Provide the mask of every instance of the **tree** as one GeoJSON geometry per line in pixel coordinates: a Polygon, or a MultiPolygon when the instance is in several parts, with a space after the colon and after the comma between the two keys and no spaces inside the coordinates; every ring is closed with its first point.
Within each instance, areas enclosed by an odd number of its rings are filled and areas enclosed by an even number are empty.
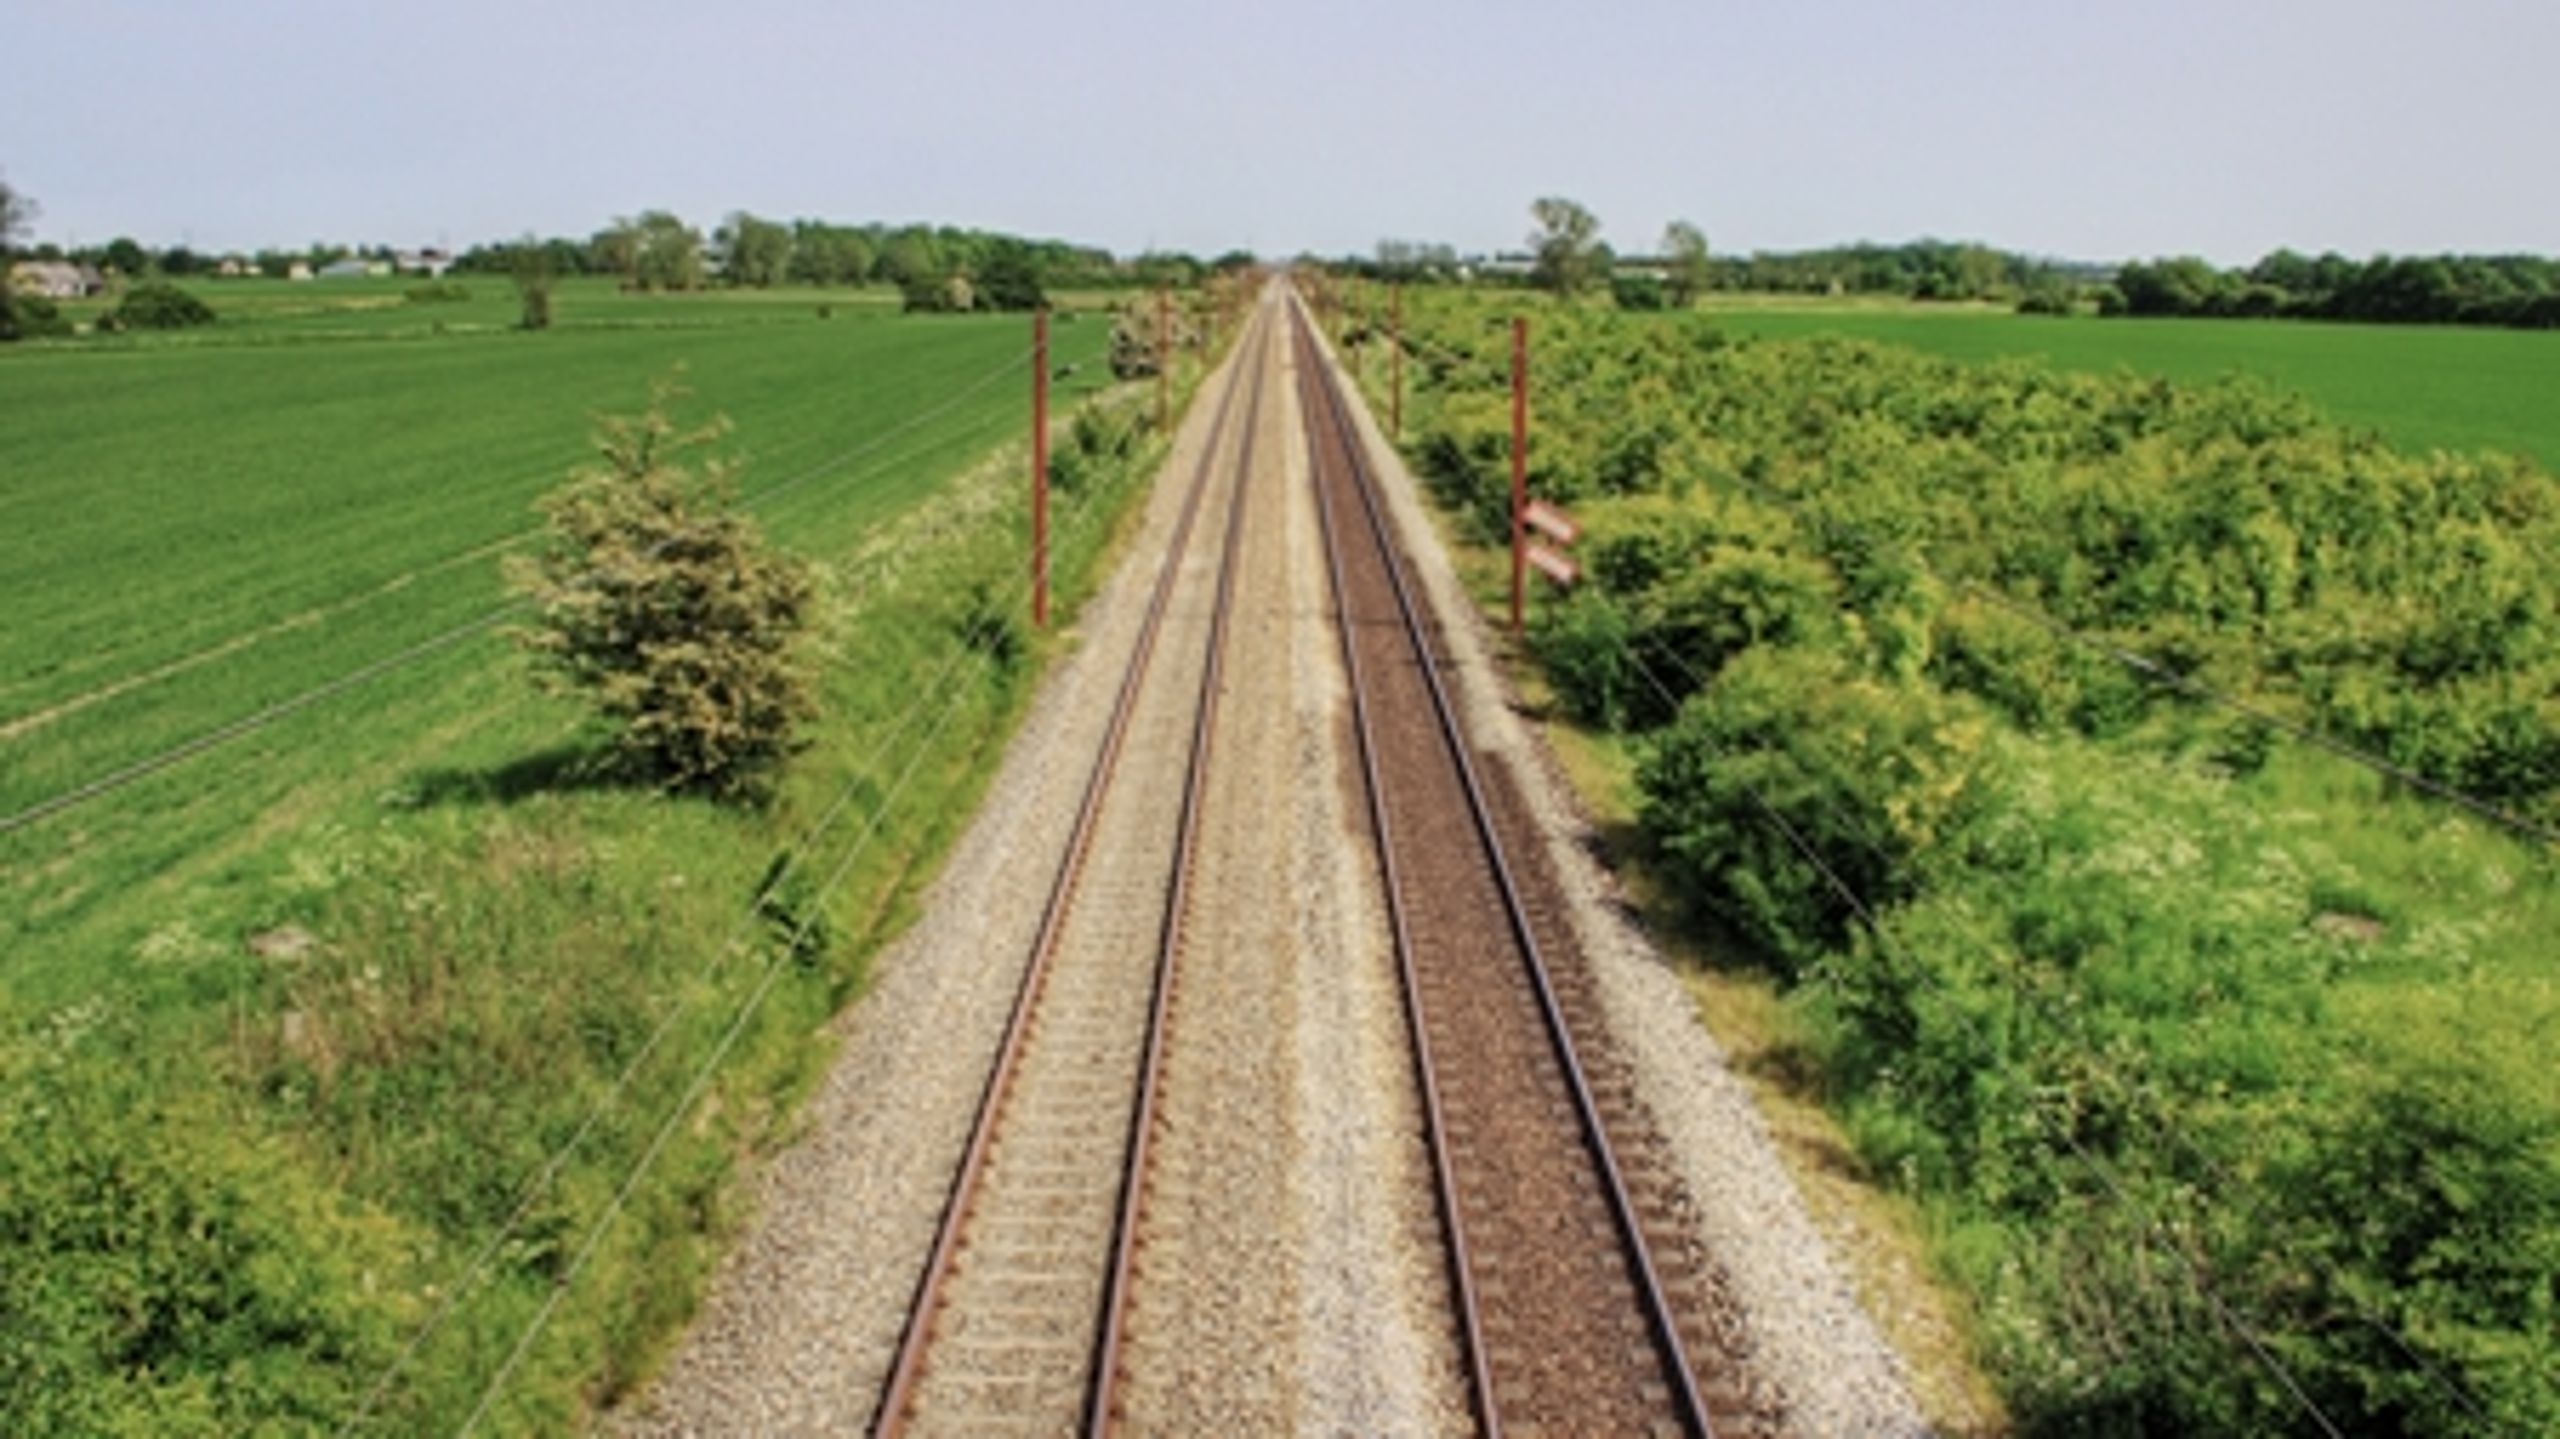
{"type": "Polygon", "coordinates": [[[642,240],[638,224],[631,219],[618,217],[612,224],[596,233],[590,240],[590,268],[599,273],[609,273],[621,277],[624,289],[637,289],[641,282],[639,262],[642,240]]]}
{"type": "Polygon", "coordinates": [[[149,255],[138,242],[129,237],[118,236],[107,243],[104,253],[105,264],[127,277],[139,277],[150,267],[149,255]]]}
{"type": "Polygon", "coordinates": [[[1530,210],[1539,227],[1528,239],[1536,258],[1532,274],[1533,282],[1568,299],[1588,287],[1606,267],[1597,237],[1600,225],[1596,217],[1579,203],[1560,197],[1544,197],[1534,201],[1530,210]]]}
{"type": "Polygon", "coordinates": [[[540,504],[549,521],[546,548],[511,565],[511,585],[533,605],[535,619],[514,633],[550,684],[586,695],[613,729],[614,755],[629,776],[725,798],[761,798],[780,763],[796,748],[794,729],[815,713],[811,679],[794,652],[811,610],[812,586],[802,565],[769,547],[756,525],[735,510],[735,466],[716,458],[694,463],[687,455],[725,432],[725,420],[684,432],[669,415],[683,391],[671,380],[658,382],[643,414],[600,418],[594,441],[602,463],[582,469],[540,504]]]}
{"type": "Polygon", "coordinates": [[[1666,288],[1673,307],[1686,309],[1708,287],[1710,276],[1708,242],[1700,228],[1686,220],[1674,220],[1667,225],[1662,238],[1661,247],[1667,270],[1666,288]]]}
{"type": "Polygon", "coordinates": [[[786,226],[742,211],[733,213],[718,235],[726,260],[726,271],[732,283],[766,289],[786,278],[793,255],[793,234],[786,226]]]}
{"type": "Polygon", "coordinates": [[[521,327],[530,331],[548,329],[552,321],[551,304],[556,272],[556,257],[552,249],[529,235],[508,251],[509,270],[521,302],[521,327]]]}
{"type": "Polygon", "coordinates": [[[991,246],[978,272],[976,298],[981,306],[997,310],[1026,311],[1041,308],[1046,302],[1039,268],[1029,246],[1018,240],[1005,239],[991,246]]]}
{"type": "Polygon", "coordinates": [[[655,210],[642,213],[631,225],[638,237],[637,278],[642,285],[653,290],[698,290],[704,281],[703,236],[671,212],[655,210]]]}
{"type": "Polygon", "coordinates": [[[38,209],[33,200],[17,192],[4,181],[0,181],[0,342],[20,339],[21,329],[18,306],[9,274],[19,241],[27,234],[38,209]]]}

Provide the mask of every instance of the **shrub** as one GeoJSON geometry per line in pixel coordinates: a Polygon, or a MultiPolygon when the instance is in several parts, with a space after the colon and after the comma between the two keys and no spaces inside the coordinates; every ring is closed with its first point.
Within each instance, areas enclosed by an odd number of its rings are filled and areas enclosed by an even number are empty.
{"type": "Polygon", "coordinates": [[[19,295],[12,298],[13,311],[9,314],[5,333],[0,333],[0,339],[35,339],[68,337],[74,333],[74,327],[49,298],[32,295],[19,295]]]}
{"type": "Polygon", "coordinates": [[[404,291],[404,299],[410,304],[433,304],[466,302],[470,297],[469,287],[459,282],[449,281],[432,281],[407,287],[404,291]]]}
{"type": "Polygon", "coordinates": [[[133,286],[110,314],[114,320],[113,328],[179,329],[212,323],[216,317],[212,309],[197,297],[169,283],[153,281],[133,286]]]}
{"type": "Polygon", "coordinates": [[[1668,306],[1668,296],[1662,281],[1646,275],[1620,275],[1612,278],[1611,293],[1614,304],[1621,310],[1651,312],[1665,310],[1668,306]]]}
{"type": "Polygon", "coordinates": [[[811,584],[799,565],[770,550],[752,522],[734,512],[734,470],[719,459],[689,466],[683,454],[718,437],[726,423],[680,432],[667,411],[682,391],[661,381],[643,414],[600,419],[595,442],[603,464],[579,472],[541,504],[550,521],[550,546],[515,568],[514,585],[536,608],[537,619],[517,636],[558,684],[587,694],[614,729],[614,750],[629,773],[674,787],[725,796],[759,797],[794,744],[794,727],[814,711],[809,680],[793,656],[794,642],[808,620],[811,584]]]}
{"type": "Polygon", "coordinates": [[[1759,944],[1781,976],[1791,978],[1846,942],[1857,916],[1832,879],[1879,908],[1917,891],[1921,861],[1956,835],[1992,790],[2003,761],[1976,706],[1921,686],[1890,684],[1860,675],[1830,654],[1757,649],[1735,660],[1713,686],[1692,698],[1638,762],[1639,817],[1657,845],[1675,889],[1759,944]]]}

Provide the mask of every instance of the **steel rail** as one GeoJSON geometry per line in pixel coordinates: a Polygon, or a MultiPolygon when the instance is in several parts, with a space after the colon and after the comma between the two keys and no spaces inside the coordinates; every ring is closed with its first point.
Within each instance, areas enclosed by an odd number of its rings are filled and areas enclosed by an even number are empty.
{"type": "MultiPolygon", "coordinates": [[[[1578,1125],[1590,1150],[1643,1305],[1680,1408],[1680,1422],[1693,1434],[1712,1435],[1712,1426],[1666,1294],[1554,990],[1515,878],[1505,854],[1461,723],[1440,674],[1398,550],[1380,507],[1376,480],[1363,455],[1358,433],[1340,393],[1340,382],[1307,330],[1300,310],[1299,340],[1307,383],[1315,389],[1331,424],[1330,440],[1346,460],[1428,692],[1438,728],[1459,777],[1486,860],[1504,900],[1505,919],[1520,949],[1550,1040],[1568,1084],[1578,1125]]],[[[1470,1333],[1481,1335],[1470,1296],[1463,1299],[1470,1333]]],[[[1419,1007],[1419,994],[1410,987],[1411,967],[1405,964],[1410,1004],[1419,1007]]],[[[1489,1432],[1499,1432],[1498,1420],[1489,1407],[1484,1418],[1489,1432]]],[[[1446,1152],[1435,1152],[1435,1163],[1446,1165],[1446,1152]]],[[[1361,741],[1365,752],[1371,743],[1364,728],[1361,741]]],[[[1391,909],[1398,905],[1391,886],[1388,898],[1391,909]]]]}
{"type": "MultiPolygon", "coordinates": [[[[1029,961],[1017,991],[936,1236],[910,1306],[897,1353],[874,1415],[872,1432],[887,1439],[905,1431],[948,1282],[1005,1111],[1031,1024],[1045,991],[1052,958],[1063,929],[1156,645],[1189,540],[1213,474],[1245,367],[1239,355],[1221,396],[1141,623],[1137,645],[1116,693],[1104,738],[1084,786],[1065,850],[1046,899],[1029,961]]],[[[1088,1375],[1088,1410],[1094,1389],[1088,1375]]]]}
{"type": "MultiPolygon", "coordinates": [[[[1349,602],[1331,496],[1320,482],[1315,484],[1319,523],[1338,623],[1369,820],[1376,842],[1386,903],[1424,1121],[1423,1128],[1434,1181],[1435,1205],[1448,1241],[1450,1278],[1457,1301],[1471,1410],[1487,1436],[1499,1436],[1500,1430],[1473,1271],[1458,1200],[1430,1042],[1420,1009],[1420,987],[1413,963],[1409,922],[1401,901],[1401,874],[1378,766],[1363,669],[1348,618],[1349,602]]],[[[1313,425],[1313,366],[1320,361],[1301,333],[1299,337],[1300,388],[1308,393],[1307,419],[1313,425]]]]}
{"type": "Polygon", "coordinates": [[[1255,336],[1254,367],[1208,637],[1206,658],[1179,819],[1171,884],[1163,919],[1138,1093],[1132,1106],[1126,1179],[1115,1227],[1111,1268],[1107,1274],[1085,1423],[1088,1435],[1106,1432],[1114,1418],[1118,1369],[1138,1229],[1141,1222],[1166,1033],[1187,899],[1199,845],[1198,816],[1203,799],[1223,672],[1223,665],[1269,347],[1268,332],[1255,336]]]}

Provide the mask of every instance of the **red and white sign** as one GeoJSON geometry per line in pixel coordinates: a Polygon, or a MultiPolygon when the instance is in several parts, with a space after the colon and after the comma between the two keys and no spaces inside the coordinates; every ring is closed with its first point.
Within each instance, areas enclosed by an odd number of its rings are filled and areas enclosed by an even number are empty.
{"type": "Polygon", "coordinates": [[[1579,581],[1581,573],[1577,564],[1571,558],[1536,541],[1528,541],[1525,551],[1527,562],[1560,586],[1570,587],[1579,581]]]}
{"type": "Polygon", "coordinates": [[[1563,511],[1542,500],[1530,499],[1524,508],[1522,518],[1528,526],[1541,532],[1560,545],[1570,546],[1578,540],[1582,532],[1579,524],[1563,511]]]}

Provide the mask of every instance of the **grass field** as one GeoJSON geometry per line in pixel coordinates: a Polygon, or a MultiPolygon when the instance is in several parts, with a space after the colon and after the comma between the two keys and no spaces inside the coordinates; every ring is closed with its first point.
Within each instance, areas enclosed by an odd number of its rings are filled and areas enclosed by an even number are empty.
{"type": "Polygon", "coordinates": [[[2231,320],[2019,316],[1999,309],[1875,303],[1753,302],[1746,298],[1705,305],[1721,323],[1741,332],[1781,337],[1838,334],[1909,346],[1961,359],[2034,358],[2066,369],[2106,372],[2122,369],[2180,380],[2203,380],[2243,372],[2301,392],[2349,423],[2370,426],[2408,449],[2495,449],[2524,453],[2560,469],[2560,359],[2560,335],[2472,327],[2367,325],[2231,320]]]}
{"type": "MultiPolygon", "coordinates": [[[[731,809],[598,782],[581,767],[596,741],[571,702],[539,694],[493,628],[92,803],[0,836],[0,1075],[14,1101],[0,1116],[0,1427],[17,1432],[335,1430],[449,1295],[453,1314],[386,1389],[374,1429],[448,1431],[559,1281],[579,1281],[500,1403],[501,1430],[555,1432],[632,1381],[687,1310],[732,1215],[725,1182],[738,1157],[770,1141],[828,1052],[818,1035],[966,818],[1038,669],[960,643],[985,608],[1012,613],[1020,565],[1027,322],[725,299],[623,297],[575,295],[629,314],[552,331],[363,329],[344,314],[242,314],[209,332],[0,353],[0,553],[17,605],[0,642],[0,813],[8,813],[493,611],[502,551],[585,448],[590,412],[637,410],[651,381],[683,363],[694,417],[727,414],[749,508],[818,570],[822,721],[768,809],[731,809]],[[609,1232],[607,1200],[699,1072],[718,1080],[609,1232]]],[[[1159,442],[1121,422],[1136,442],[1059,503],[1062,600],[1088,589],[1159,442]]],[[[1091,318],[1055,328],[1056,401],[1132,409],[1097,364],[1108,323],[1091,318]]]]}

